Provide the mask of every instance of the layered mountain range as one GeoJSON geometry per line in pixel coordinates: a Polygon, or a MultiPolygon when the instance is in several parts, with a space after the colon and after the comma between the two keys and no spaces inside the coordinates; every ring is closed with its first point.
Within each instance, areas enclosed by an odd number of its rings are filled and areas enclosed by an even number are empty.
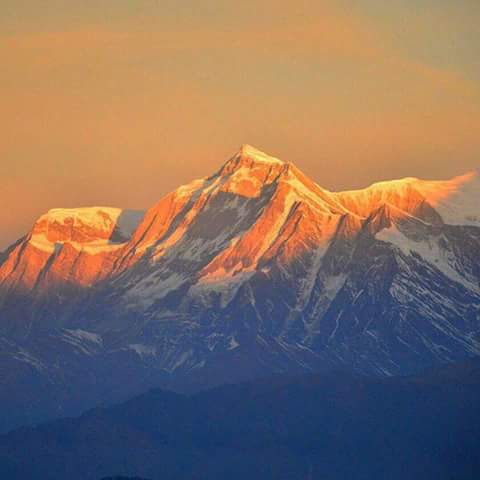
{"type": "Polygon", "coordinates": [[[295,377],[276,376],[235,385],[226,385],[188,396],[156,389],[114,406],[92,409],[78,417],[53,421],[36,427],[22,428],[0,436],[0,477],[4,480],[142,480],[215,480],[227,478],[234,480],[290,480],[294,479],[367,480],[374,478],[393,480],[415,479],[430,480],[477,480],[480,469],[479,433],[480,429],[480,358],[435,368],[416,377],[368,378],[345,374],[313,374],[295,377]]]}
{"type": "Polygon", "coordinates": [[[439,363],[446,363],[480,354],[480,179],[477,171],[445,181],[427,181],[413,178],[377,183],[359,191],[333,192],[323,189],[294,166],[245,145],[213,175],[180,187],[144,213],[104,207],[52,210],[38,219],[31,231],[0,256],[0,405],[11,409],[1,426],[5,429],[18,424],[77,411],[97,403],[121,400],[153,386],[164,386],[185,392],[269,374],[341,369],[364,374],[386,376],[413,373],[439,363]]]}

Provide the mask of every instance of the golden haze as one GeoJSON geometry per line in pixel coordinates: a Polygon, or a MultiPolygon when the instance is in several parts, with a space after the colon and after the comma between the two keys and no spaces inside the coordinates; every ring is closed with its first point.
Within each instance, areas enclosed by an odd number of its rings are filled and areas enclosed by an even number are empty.
{"type": "Polygon", "coordinates": [[[414,7],[398,1],[361,0],[354,7],[345,1],[297,2],[200,2],[138,1],[74,2],[42,2],[5,0],[0,25],[0,54],[2,59],[0,164],[1,190],[0,244],[2,248],[28,230],[37,216],[51,208],[102,204],[133,208],[147,208],[172,189],[194,178],[210,174],[243,143],[248,142],[295,164],[324,187],[334,190],[364,186],[376,180],[409,176],[446,178],[477,167],[480,148],[480,76],[478,56],[480,9],[478,1],[426,1],[414,7]]]}

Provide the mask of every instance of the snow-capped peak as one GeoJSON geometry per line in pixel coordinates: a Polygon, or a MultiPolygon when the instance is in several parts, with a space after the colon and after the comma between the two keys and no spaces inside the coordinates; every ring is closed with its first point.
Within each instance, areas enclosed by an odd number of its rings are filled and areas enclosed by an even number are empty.
{"type": "Polygon", "coordinates": [[[449,180],[425,180],[413,177],[409,177],[397,180],[377,182],[364,189],[340,192],[335,194],[339,202],[347,209],[359,215],[366,217],[375,209],[384,204],[390,204],[407,212],[415,214],[416,210],[427,204],[437,212],[445,223],[456,225],[480,225],[480,215],[478,211],[478,204],[480,197],[480,183],[478,171],[474,171],[463,175],[455,177],[449,180]]]}
{"type": "Polygon", "coordinates": [[[122,209],[109,207],[96,207],[66,208],[57,208],[51,209],[45,214],[40,217],[38,221],[47,221],[50,223],[70,223],[74,225],[82,224],[99,227],[104,227],[114,221],[120,216],[122,209]]]}
{"type": "Polygon", "coordinates": [[[129,239],[141,220],[144,212],[108,207],[84,207],[80,208],[61,208],[51,209],[37,220],[32,231],[32,241],[40,241],[51,244],[55,243],[90,244],[101,242],[118,243],[129,239]]]}
{"type": "Polygon", "coordinates": [[[259,162],[267,164],[279,165],[283,165],[285,162],[275,157],[271,156],[260,150],[248,144],[243,144],[240,148],[236,156],[237,157],[248,158],[254,160],[255,162],[259,162]]]}
{"type": "Polygon", "coordinates": [[[480,180],[479,171],[475,170],[445,181],[426,181],[420,180],[416,182],[415,188],[420,191],[429,203],[442,217],[445,223],[453,225],[472,225],[476,226],[480,225],[480,212],[478,207],[480,200],[480,180]]]}
{"type": "Polygon", "coordinates": [[[254,170],[261,170],[265,172],[271,171],[280,172],[281,169],[288,167],[287,163],[263,152],[248,144],[243,144],[235,155],[228,160],[220,169],[215,176],[224,177],[229,176],[241,170],[242,175],[249,175],[254,170]]]}

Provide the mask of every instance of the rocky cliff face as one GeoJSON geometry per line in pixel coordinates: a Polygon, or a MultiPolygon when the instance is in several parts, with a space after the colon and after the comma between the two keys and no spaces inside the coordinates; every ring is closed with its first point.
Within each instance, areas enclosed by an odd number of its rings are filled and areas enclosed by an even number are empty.
{"type": "MultiPolygon", "coordinates": [[[[63,409],[78,408],[96,401],[122,398],[155,384],[186,390],[277,372],[289,372],[342,368],[370,374],[387,375],[407,373],[480,353],[480,215],[478,211],[480,180],[475,172],[447,181],[425,181],[411,178],[375,184],[360,191],[330,192],[317,185],[295,167],[245,145],[218,172],[169,193],[143,215],[106,208],[54,210],[39,219],[30,233],[8,252],[0,267],[0,347],[12,370],[20,372],[25,383],[45,382],[55,386],[63,409]],[[65,384],[80,392],[73,400],[65,397],[65,384]]],[[[14,373],[5,383],[21,381],[14,373]]]]}

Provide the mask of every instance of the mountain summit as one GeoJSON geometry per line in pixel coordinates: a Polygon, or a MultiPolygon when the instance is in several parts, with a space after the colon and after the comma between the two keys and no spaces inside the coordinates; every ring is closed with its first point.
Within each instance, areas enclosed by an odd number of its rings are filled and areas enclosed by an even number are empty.
{"type": "MultiPolygon", "coordinates": [[[[0,375],[3,391],[14,391],[13,384],[31,385],[44,385],[46,399],[39,399],[38,416],[53,414],[48,398],[57,398],[65,412],[74,411],[99,401],[113,401],[158,384],[186,391],[278,372],[310,371],[337,368],[378,375],[404,374],[480,353],[480,253],[479,176],[474,172],[446,181],[428,181],[411,178],[377,183],[363,190],[330,193],[293,166],[245,144],[216,173],[175,189],[144,213],[104,207],[53,210],[38,219],[31,232],[8,249],[0,264],[0,352],[5,360],[0,375]],[[130,371],[131,380],[125,381],[123,371],[130,371]]],[[[27,392],[23,401],[32,401],[27,392]]]]}
{"type": "Polygon", "coordinates": [[[248,144],[243,144],[240,148],[237,154],[234,158],[248,158],[252,160],[257,162],[262,163],[273,165],[278,164],[282,165],[286,163],[279,159],[269,155],[262,151],[248,144]]]}

